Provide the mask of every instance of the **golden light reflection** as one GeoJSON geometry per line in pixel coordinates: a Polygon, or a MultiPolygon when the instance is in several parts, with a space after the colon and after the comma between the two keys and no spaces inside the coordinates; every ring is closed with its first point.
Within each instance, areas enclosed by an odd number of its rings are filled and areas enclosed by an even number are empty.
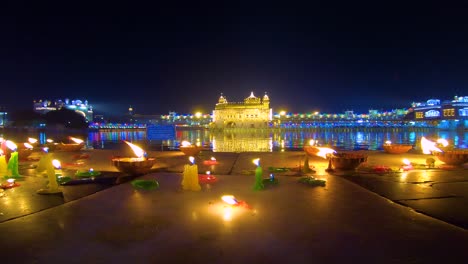
{"type": "Polygon", "coordinates": [[[408,172],[402,172],[400,178],[401,180],[406,181],[408,174],[408,172]]]}
{"type": "Polygon", "coordinates": [[[225,206],[227,207],[224,207],[223,220],[228,222],[232,221],[232,209],[233,208],[225,206]]]}

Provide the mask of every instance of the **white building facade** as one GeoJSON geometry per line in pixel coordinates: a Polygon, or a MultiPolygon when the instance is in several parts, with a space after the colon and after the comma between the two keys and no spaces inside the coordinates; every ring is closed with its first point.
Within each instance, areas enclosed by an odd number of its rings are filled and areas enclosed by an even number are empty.
{"type": "Polygon", "coordinates": [[[245,98],[243,102],[229,102],[222,94],[220,97],[213,113],[213,118],[212,127],[221,129],[226,128],[268,128],[272,119],[272,110],[270,107],[270,99],[266,94],[261,98],[255,97],[252,91],[249,97],[245,98]]]}

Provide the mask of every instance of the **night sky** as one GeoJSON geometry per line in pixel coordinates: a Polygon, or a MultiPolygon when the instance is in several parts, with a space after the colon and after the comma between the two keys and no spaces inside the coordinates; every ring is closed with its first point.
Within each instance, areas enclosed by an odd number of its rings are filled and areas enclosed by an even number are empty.
{"type": "Polygon", "coordinates": [[[131,104],[138,114],[167,114],[170,110],[180,113],[211,112],[221,93],[230,101],[241,101],[253,91],[257,96],[269,95],[274,112],[284,109],[293,112],[342,112],[349,109],[364,114],[370,109],[387,110],[410,107],[411,102],[436,98],[445,100],[468,95],[468,10],[465,6],[443,6],[443,2],[413,6],[391,2],[377,2],[373,5],[342,5],[326,6],[318,4],[298,5],[275,5],[271,3],[242,5],[237,2],[232,5],[217,4],[203,5],[196,3],[188,5],[176,1],[173,5],[139,5],[136,0],[125,4],[118,1],[102,4],[80,5],[80,1],[63,1],[59,4],[47,5],[45,1],[26,2],[14,1],[14,6],[5,4],[0,11],[0,85],[1,89],[0,104],[8,109],[31,108],[33,99],[87,99],[97,113],[125,113],[131,104]]]}

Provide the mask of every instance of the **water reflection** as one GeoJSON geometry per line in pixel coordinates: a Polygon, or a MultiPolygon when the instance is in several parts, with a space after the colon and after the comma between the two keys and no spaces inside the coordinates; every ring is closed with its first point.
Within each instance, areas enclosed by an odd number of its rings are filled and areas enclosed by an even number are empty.
{"type": "Polygon", "coordinates": [[[124,140],[141,144],[146,148],[154,150],[165,150],[178,149],[182,141],[186,140],[194,144],[211,149],[216,152],[235,152],[258,151],[265,152],[301,149],[312,139],[318,141],[319,145],[332,147],[337,150],[354,150],[358,149],[381,150],[384,142],[388,140],[395,144],[410,144],[419,150],[420,138],[424,137],[433,139],[442,138],[446,139],[457,148],[462,149],[468,148],[468,131],[442,131],[429,129],[416,131],[410,129],[394,128],[385,129],[379,128],[375,129],[363,128],[348,128],[344,129],[300,129],[287,131],[283,130],[263,130],[229,131],[213,133],[207,130],[177,130],[175,139],[171,139],[155,141],[148,141],[144,130],[92,131],[81,135],[73,134],[68,134],[64,131],[58,132],[12,132],[4,131],[0,136],[11,139],[16,142],[26,142],[28,137],[38,138],[41,144],[45,143],[47,138],[51,138],[56,142],[68,142],[68,136],[72,136],[85,139],[87,148],[104,149],[116,149],[124,140]]]}
{"type": "Polygon", "coordinates": [[[215,152],[271,152],[273,149],[272,137],[269,133],[265,133],[260,131],[256,132],[241,131],[237,132],[214,133],[211,138],[212,150],[215,152]]]}

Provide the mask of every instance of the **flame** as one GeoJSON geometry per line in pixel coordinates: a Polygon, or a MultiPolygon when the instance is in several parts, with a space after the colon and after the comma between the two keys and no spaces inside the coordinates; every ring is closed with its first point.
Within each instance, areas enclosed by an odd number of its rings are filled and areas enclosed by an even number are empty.
{"type": "Polygon", "coordinates": [[[442,138],[439,138],[437,141],[437,143],[441,144],[443,147],[447,147],[449,144],[447,140],[442,138]]]}
{"type": "Polygon", "coordinates": [[[33,146],[32,145],[28,143],[24,143],[24,146],[28,149],[33,149],[33,146]]]}
{"type": "Polygon", "coordinates": [[[138,158],[142,158],[145,154],[145,151],[141,148],[129,142],[124,140],[124,142],[128,144],[131,147],[135,154],[138,158]]]}
{"type": "Polygon", "coordinates": [[[9,140],[6,141],[6,146],[13,151],[16,151],[17,147],[17,145],[13,142],[9,140]]]}
{"type": "Polygon", "coordinates": [[[233,195],[225,195],[221,197],[222,200],[227,203],[231,205],[237,205],[238,203],[238,202],[233,195]]]}
{"type": "Polygon", "coordinates": [[[336,151],[330,148],[322,147],[316,147],[319,151],[319,152],[315,154],[318,156],[326,159],[328,154],[332,154],[336,153],[336,151]]]}
{"type": "Polygon", "coordinates": [[[186,141],[182,141],[181,144],[182,147],[190,147],[192,144],[190,142],[186,141]]]}
{"type": "Polygon", "coordinates": [[[61,164],[59,160],[55,159],[53,161],[52,159],[52,164],[56,169],[60,169],[61,168],[61,164]]]}
{"type": "Polygon", "coordinates": [[[436,147],[435,148],[436,143],[426,139],[427,138],[423,137],[421,139],[421,145],[423,152],[423,154],[431,154],[432,151],[442,152],[443,151],[436,147]]]}
{"type": "Polygon", "coordinates": [[[405,158],[401,161],[406,165],[411,165],[411,162],[407,159],[405,158]]]}
{"type": "Polygon", "coordinates": [[[211,157],[212,162],[213,161],[216,161],[216,158],[215,157],[211,157]]]}
{"type": "Polygon", "coordinates": [[[206,175],[210,175],[212,173],[210,171],[206,171],[206,175]]]}
{"type": "Polygon", "coordinates": [[[252,160],[252,162],[257,166],[259,166],[260,160],[259,158],[252,160]]]}
{"type": "Polygon", "coordinates": [[[50,143],[55,142],[51,139],[47,139],[46,142],[50,143]]]}
{"type": "Polygon", "coordinates": [[[37,139],[33,138],[28,138],[28,142],[32,144],[36,143],[37,141],[37,139]]]}
{"type": "Polygon", "coordinates": [[[84,142],[83,140],[77,138],[71,137],[70,138],[71,140],[78,144],[80,144],[84,142]]]}
{"type": "Polygon", "coordinates": [[[309,141],[309,145],[312,146],[315,144],[315,141],[316,140],[312,139],[309,141]]]}
{"type": "Polygon", "coordinates": [[[389,140],[387,140],[386,142],[385,140],[385,145],[390,145],[393,143],[389,140]]]}
{"type": "Polygon", "coordinates": [[[194,164],[195,158],[192,156],[191,157],[190,155],[189,160],[192,164],[194,164]]]}
{"type": "Polygon", "coordinates": [[[48,147],[44,147],[43,150],[45,153],[48,153],[49,149],[48,147]]]}
{"type": "Polygon", "coordinates": [[[15,183],[15,179],[11,178],[7,179],[7,182],[10,184],[14,184],[15,183]]]}

